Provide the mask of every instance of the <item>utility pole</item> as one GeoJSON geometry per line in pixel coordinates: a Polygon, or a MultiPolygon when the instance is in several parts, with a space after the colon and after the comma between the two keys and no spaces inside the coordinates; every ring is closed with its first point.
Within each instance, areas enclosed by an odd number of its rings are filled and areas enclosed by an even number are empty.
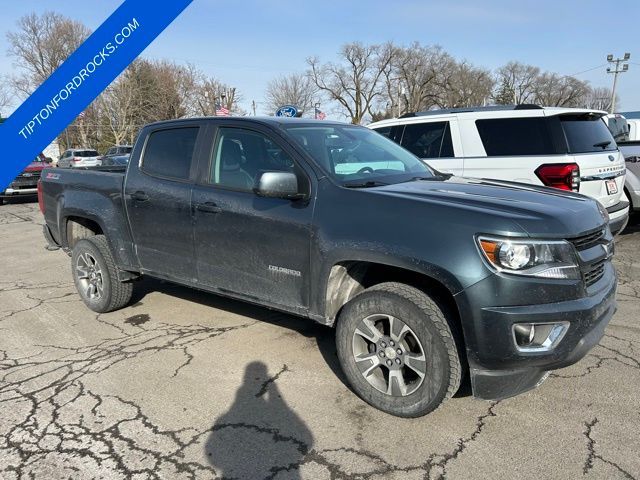
{"type": "Polygon", "coordinates": [[[253,116],[256,116],[256,104],[255,100],[252,100],[252,104],[253,116]]]}
{"type": "Polygon", "coordinates": [[[611,65],[615,64],[615,67],[607,67],[607,73],[610,73],[614,74],[611,102],[610,105],[610,113],[614,113],[617,82],[617,78],[619,73],[627,72],[629,67],[628,63],[622,63],[630,60],[630,53],[625,53],[623,58],[618,58],[614,59],[612,54],[607,55],[607,60],[611,65]]]}

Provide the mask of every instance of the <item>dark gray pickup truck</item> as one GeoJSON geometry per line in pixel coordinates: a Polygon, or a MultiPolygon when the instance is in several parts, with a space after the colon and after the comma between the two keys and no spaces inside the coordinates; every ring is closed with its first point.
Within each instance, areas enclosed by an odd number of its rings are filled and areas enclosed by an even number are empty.
{"type": "Polygon", "coordinates": [[[611,261],[614,247],[605,212],[597,202],[584,196],[541,187],[453,177],[432,170],[407,151],[373,131],[353,125],[297,119],[209,118],[171,121],[148,125],[141,131],[126,169],[54,169],[43,175],[39,196],[46,222],[44,233],[50,244],[71,254],[73,279],[83,300],[92,311],[107,312],[128,304],[136,278],[147,275],[299,315],[336,328],[337,353],[353,390],[371,405],[395,415],[411,417],[430,412],[455,393],[467,378],[477,398],[496,399],[515,395],[541,384],[549,371],[575,363],[597,344],[615,309],[616,274],[611,261]]]}

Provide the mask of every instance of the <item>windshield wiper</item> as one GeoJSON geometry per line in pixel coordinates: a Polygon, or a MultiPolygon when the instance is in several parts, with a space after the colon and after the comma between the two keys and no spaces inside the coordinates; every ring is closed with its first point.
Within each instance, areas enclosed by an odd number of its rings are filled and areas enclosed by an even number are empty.
{"type": "Polygon", "coordinates": [[[388,183],[381,182],[372,180],[367,180],[369,181],[361,182],[346,183],[342,185],[347,188],[365,188],[388,185],[388,183]]]}
{"type": "Polygon", "coordinates": [[[594,144],[593,147],[600,147],[604,149],[609,145],[611,144],[611,141],[603,141],[594,144]]]}

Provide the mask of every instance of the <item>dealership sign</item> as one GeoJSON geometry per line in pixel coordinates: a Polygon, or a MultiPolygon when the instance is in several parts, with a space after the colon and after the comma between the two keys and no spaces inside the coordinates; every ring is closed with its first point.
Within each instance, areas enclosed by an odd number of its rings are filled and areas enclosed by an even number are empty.
{"type": "Polygon", "coordinates": [[[125,0],[115,12],[0,126],[0,144],[8,154],[3,157],[0,164],[0,191],[4,188],[82,112],[193,0],[175,0],[160,3],[148,0],[125,0]]]}
{"type": "Polygon", "coordinates": [[[276,111],[275,115],[279,117],[289,117],[293,118],[298,116],[301,112],[299,112],[298,108],[292,105],[286,105],[281,107],[276,111]]]}

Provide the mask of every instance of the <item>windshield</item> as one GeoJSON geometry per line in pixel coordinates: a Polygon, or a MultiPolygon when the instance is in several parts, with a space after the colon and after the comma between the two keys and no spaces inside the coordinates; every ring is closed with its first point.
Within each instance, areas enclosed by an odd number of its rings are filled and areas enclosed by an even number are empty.
{"type": "Polygon", "coordinates": [[[587,114],[582,114],[578,115],[560,115],[561,124],[566,137],[570,154],[608,151],[617,150],[617,145],[611,133],[604,122],[599,116],[587,114]]]}
{"type": "Polygon", "coordinates": [[[434,177],[434,173],[418,158],[392,141],[373,131],[362,127],[346,125],[314,126],[295,126],[287,127],[288,131],[298,144],[303,148],[336,180],[345,186],[354,186],[367,183],[363,186],[372,186],[379,184],[399,183],[416,177],[427,178],[434,177]]]}

